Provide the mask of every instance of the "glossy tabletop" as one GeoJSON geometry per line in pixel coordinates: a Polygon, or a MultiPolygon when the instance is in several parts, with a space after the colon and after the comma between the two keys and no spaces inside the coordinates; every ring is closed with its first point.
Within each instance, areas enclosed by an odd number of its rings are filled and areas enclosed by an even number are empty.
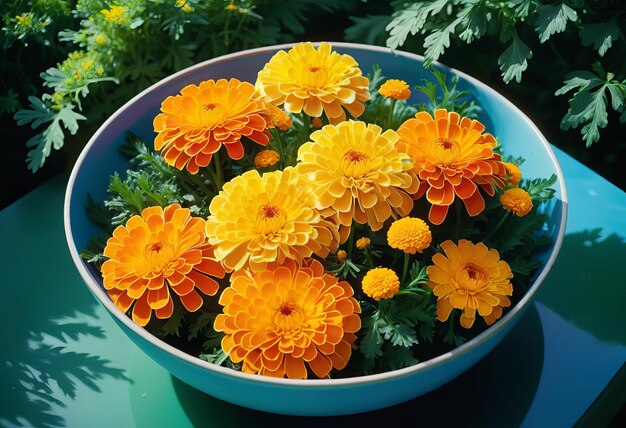
{"type": "Polygon", "coordinates": [[[431,393],[394,407],[364,414],[329,418],[301,418],[268,414],[227,404],[185,385],[144,355],[124,334],[88,291],[69,256],[63,229],[63,201],[66,177],[57,177],[0,212],[0,427],[99,427],[306,426],[384,426],[402,420],[413,421],[411,425],[476,426],[571,426],[577,423],[605,425],[626,399],[626,234],[626,194],[555,147],[567,184],[569,204],[567,232],[559,257],[533,305],[510,334],[491,354],[463,375],[431,393]]]}

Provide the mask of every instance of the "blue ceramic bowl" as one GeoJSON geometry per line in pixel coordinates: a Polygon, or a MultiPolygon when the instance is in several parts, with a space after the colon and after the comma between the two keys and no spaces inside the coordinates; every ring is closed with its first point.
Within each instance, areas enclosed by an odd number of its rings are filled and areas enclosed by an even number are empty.
{"type": "MultiPolygon", "coordinates": [[[[523,165],[524,178],[547,177],[553,173],[557,175],[556,196],[545,211],[550,217],[545,227],[554,239],[552,246],[540,256],[545,264],[536,275],[528,293],[495,324],[478,336],[452,351],[416,365],[387,373],[343,379],[321,380],[300,380],[276,379],[242,373],[202,361],[167,344],[134,323],[114,306],[104,290],[99,272],[79,258],[79,254],[97,229],[87,216],[84,204],[89,193],[98,201],[105,197],[109,175],[117,170],[125,171],[125,161],[118,150],[130,130],[146,141],[152,141],[154,137],[152,122],[165,98],[176,93],[188,84],[197,84],[203,80],[234,77],[252,82],[256,81],[256,74],[278,50],[289,49],[291,44],[250,50],[213,59],[181,71],[148,88],[131,100],[108,119],[89,141],[75,165],[67,187],[64,218],[67,239],[74,262],[92,293],[127,335],[148,355],[179,379],[211,395],[229,402],[259,410],[292,415],[336,415],[362,412],[390,406],[422,395],[444,384],[468,369],[486,355],[503,339],[525,312],[555,260],[564,236],[567,203],[562,173],[549,144],[530,120],[510,102],[486,85],[458,71],[440,66],[445,72],[460,76],[460,88],[471,90],[485,111],[481,119],[491,133],[497,136],[507,154],[522,156],[529,160],[523,165]]],[[[388,49],[357,44],[333,43],[334,49],[355,58],[364,73],[370,72],[373,65],[380,64],[386,77],[402,79],[413,85],[430,76],[422,67],[423,57],[403,52],[391,53],[388,49]]]]}

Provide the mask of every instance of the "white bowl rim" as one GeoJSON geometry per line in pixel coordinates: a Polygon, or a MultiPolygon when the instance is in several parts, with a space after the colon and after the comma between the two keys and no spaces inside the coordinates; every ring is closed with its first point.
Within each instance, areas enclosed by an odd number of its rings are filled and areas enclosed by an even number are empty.
{"type": "MultiPolygon", "coordinates": [[[[551,269],[561,248],[565,233],[567,217],[567,197],[563,174],[554,152],[545,138],[533,122],[516,106],[495,90],[473,77],[437,62],[434,63],[448,69],[474,85],[509,104],[538,135],[556,169],[560,187],[562,206],[562,216],[560,226],[552,253],[540,274],[519,302],[494,324],[478,335],[455,349],[423,362],[404,368],[376,374],[334,379],[285,379],[245,373],[207,362],[184,352],[156,337],[134,322],[114,305],[101,285],[94,281],[85,266],[74,243],[70,222],[70,207],[73,187],[78,173],[89,150],[103,130],[137,100],[157,88],[171,81],[209,65],[228,61],[232,59],[263,53],[289,49],[298,43],[288,43],[245,50],[207,60],[177,72],[148,87],[130,100],[109,117],[94,134],[83,149],[74,166],[67,184],[64,205],[64,225],[66,237],[72,258],[81,276],[92,292],[113,316],[140,337],[158,348],[187,363],[220,375],[231,376],[247,382],[257,382],[295,388],[303,387],[324,388],[344,387],[354,385],[363,385],[389,381],[410,376],[460,357],[482,343],[487,341],[507,326],[509,320],[514,317],[528,304],[551,269]]],[[[411,53],[373,45],[339,42],[328,42],[334,47],[388,53],[416,60],[423,61],[423,56],[411,53]]],[[[315,46],[321,42],[314,42],[315,46]]]]}

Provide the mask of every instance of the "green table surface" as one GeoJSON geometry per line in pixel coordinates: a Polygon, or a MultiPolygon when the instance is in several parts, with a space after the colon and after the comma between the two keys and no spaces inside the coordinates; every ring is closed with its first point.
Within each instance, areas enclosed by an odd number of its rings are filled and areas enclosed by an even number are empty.
{"type": "Polygon", "coordinates": [[[569,220],[562,249],[535,302],[514,330],[492,353],[463,375],[429,394],[394,407],[365,414],[327,418],[303,418],[274,415],[246,409],[217,400],[182,383],[147,357],[130,341],[88,291],[71,260],[63,231],[63,200],[67,177],[57,177],[0,212],[0,339],[0,426],[69,427],[100,427],[305,426],[387,426],[405,420],[411,425],[474,426],[571,426],[575,424],[601,426],[609,422],[626,399],[626,231],[626,194],[564,153],[555,149],[565,177],[569,201],[569,220]]]}

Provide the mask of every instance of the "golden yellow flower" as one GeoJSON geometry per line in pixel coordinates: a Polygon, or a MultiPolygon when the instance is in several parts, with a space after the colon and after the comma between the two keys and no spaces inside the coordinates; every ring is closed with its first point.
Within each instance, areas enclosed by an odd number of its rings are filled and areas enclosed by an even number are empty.
{"type": "Polygon", "coordinates": [[[96,71],[98,75],[103,75],[104,73],[104,69],[101,65],[100,67],[98,67],[96,71]]]}
{"type": "Polygon", "coordinates": [[[505,166],[509,180],[509,183],[515,186],[518,186],[521,180],[522,176],[522,174],[520,168],[515,164],[507,162],[503,162],[504,167],[505,166]]]}
{"type": "Polygon", "coordinates": [[[380,95],[385,96],[383,97],[399,100],[405,100],[409,98],[411,94],[408,84],[404,80],[390,79],[383,83],[380,87],[378,91],[380,95]]]}
{"type": "Polygon", "coordinates": [[[389,246],[403,251],[409,254],[422,253],[424,249],[428,248],[432,241],[432,235],[428,224],[421,219],[409,217],[405,217],[393,222],[388,231],[387,236],[389,246]]]}
{"type": "Polygon", "coordinates": [[[189,4],[185,4],[182,8],[183,12],[186,13],[191,13],[193,10],[193,6],[192,8],[189,4]]]}
{"type": "Polygon", "coordinates": [[[356,242],[356,247],[360,250],[364,250],[369,246],[371,242],[370,238],[366,237],[361,237],[363,238],[359,238],[356,242]]]}
{"type": "Polygon", "coordinates": [[[105,21],[115,23],[121,25],[125,24],[128,18],[127,15],[127,8],[124,6],[117,5],[113,5],[108,9],[104,9],[100,11],[104,16],[105,21]]]}
{"type": "Polygon", "coordinates": [[[219,302],[224,311],[215,318],[214,329],[225,333],[221,347],[234,363],[242,363],[243,372],[282,378],[304,379],[310,376],[307,367],[319,378],[327,378],[332,368],[342,370],[349,361],[356,338],[355,334],[361,327],[359,303],[353,298],[353,290],[348,283],[326,273],[320,262],[309,259],[302,267],[293,261],[287,261],[283,266],[273,263],[267,266],[267,270],[253,274],[247,271],[236,272],[231,277],[231,284],[221,295],[219,302]]]}
{"type": "Polygon", "coordinates": [[[235,270],[248,268],[255,272],[266,269],[267,264],[274,261],[281,263],[291,258],[301,264],[302,260],[314,254],[324,258],[332,251],[336,251],[339,239],[338,226],[331,221],[323,218],[315,207],[315,197],[310,189],[311,185],[305,176],[301,175],[291,166],[282,171],[268,172],[260,176],[257,170],[252,170],[234,178],[223,186],[223,190],[212,200],[209,208],[211,215],[207,218],[206,231],[210,243],[214,246],[216,256],[227,268],[235,270]]]}
{"type": "Polygon", "coordinates": [[[171,165],[181,170],[185,167],[191,174],[196,174],[200,167],[206,167],[215,153],[224,145],[231,159],[241,159],[245,153],[241,140],[243,136],[265,147],[269,141],[269,118],[264,102],[255,98],[255,89],[251,84],[233,78],[229,80],[221,79],[217,81],[209,80],[196,85],[191,84],[182,89],[179,95],[168,97],[161,105],[161,113],[154,120],[154,129],[158,134],[155,140],[155,149],[162,152],[164,159],[171,165]]]}
{"type": "Polygon", "coordinates": [[[347,258],[347,252],[343,250],[339,250],[336,255],[339,263],[344,263],[347,258]]]}
{"type": "Polygon", "coordinates": [[[157,206],[144,209],[141,215],[132,216],[125,225],[117,227],[108,241],[103,254],[109,259],[104,262],[101,269],[103,276],[104,287],[114,303],[119,309],[126,313],[132,305],[132,319],[141,326],[147,325],[154,310],[158,319],[162,319],[171,317],[174,309],[171,292],[175,293],[188,311],[193,312],[199,309],[204,301],[196,289],[207,295],[215,295],[219,287],[217,282],[209,276],[224,278],[225,271],[221,264],[215,260],[212,247],[208,244],[204,231],[205,220],[198,217],[191,217],[189,209],[173,204],[163,209],[157,206]]]}
{"type": "Polygon", "coordinates": [[[399,292],[400,282],[396,273],[391,269],[382,267],[378,267],[368,271],[362,281],[362,289],[365,294],[378,301],[382,299],[387,299],[392,298],[399,292]]]}
{"type": "Polygon", "coordinates": [[[231,3],[225,7],[225,10],[232,11],[238,11],[239,9],[240,8],[236,5],[231,3]]]}
{"type": "Polygon", "coordinates": [[[258,74],[256,85],[262,94],[272,103],[278,105],[284,104],[285,110],[292,113],[299,113],[303,110],[308,116],[319,117],[324,113],[331,123],[336,124],[346,119],[345,109],[354,117],[360,116],[365,108],[363,102],[369,100],[369,80],[363,76],[355,60],[350,55],[342,55],[333,51],[331,44],[322,42],[316,50],[311,42],[296,44],[289,52],[281,51],[276,53],[258,74]]]}
{"type": "Polygon", "coordinates": [[[429,219],[432,224],[441,224],[446,218],[449,207],[457,196],[462,200],[470,216],[476,216],[484,210],[485,202],[479,190],[479,185],[490,197],[495,194],[495,186],[502,188],[505,184],[506,169],[501,161],[501,156],[492,150],[498,145],[496,140],[490,133],[483,133],[485,126],[478,121],[460,117],[457,113],[438,108],[434,113],[434,119],[428,112],[418,112],[416,117],[405,122],[397,131],[400,138],[397,144],[398,150],[409,155],[414,163],[414,170],[422,181],[419,191],[414,198],[419,198],[425,193],[430,206],[429,219]]]}
{"type": "Polygon", "coordinates": [[[520,188],[511,188],[504,191],[500,198],[500,202],[505,209],[513,213],[517,216],[522,217],[528,214],[532,210],[533,206],[532,200],[528,192],[520,188]]]}
{"type": "Polygon", "coordinates": [[[260,151],[255,157],[254,162],[257,168],[263,168],[274,165],[279,161],[280,157],[279,153],[270,149],[260,151]]]}
{"type": "Polygon", "coordinates": [[[349,228],[353,220],[360,224],[368,224],[373,231],[381,229],[384,221],[391,217],[408,215],[414,204],[409,195],[415,193],[419,186],[419,182],[412,170],[412,164],[408,156],[399,152],[394,145],[398,138],[397,134],[392,130],[388,130],[383,133],[379,126],[356,121],[347,121],[336,126],[328,124],[320,130],[313,132],[310,137],[313,141],[306,143],[299,148],[297,169],[307,175],[315,185],[312,191],[316,196],[318,208],[332,213],[337,213],[339,223],[349,228]]]}
{"type": "Polygon", "coordinates": [[[104,34],[100,33],[95,37],[95,41],[97,45],[102,46],[106,44],[107,42],[107,38],[104,34]]]}
{"type": "Polygon", "coordinates": [[[24,28],[28,28],[32,26],[33,22],[33,14],[31,13],[23,13],[20,15],[15,16],[18,25],[24,28]]]}
{"type": "Polygon", "coordinates": [[[270,120],[271,127],[276,127],[283,131],[287,130],[291,127],[292,123],[291,117],[281,109],[277,107],[271,103],[266,103],[266,107],[268,111],[270,120]]]}
{"type": "Polygon", "coordinates": [[[511,296],[513,291],[510,280],[513,276],[510,267],[506,262],[501,260],[497,250],[488,248],[482,243],[474,244],[467,240],[460,240],[458,246],[448,239],[440,245],[445,254],[437,253],[432,258],[433,264],[426,269],[429,279],[428,284],[437,298],[437,313],[439,321],[446,321],[454,308],[463,310],[460,320],[461,325],[466,328],[471,328],[475,321],[476,311],[490,325],[502,316],[502,307],[509,307],[511,303],[507,296],[511,296]]]}

